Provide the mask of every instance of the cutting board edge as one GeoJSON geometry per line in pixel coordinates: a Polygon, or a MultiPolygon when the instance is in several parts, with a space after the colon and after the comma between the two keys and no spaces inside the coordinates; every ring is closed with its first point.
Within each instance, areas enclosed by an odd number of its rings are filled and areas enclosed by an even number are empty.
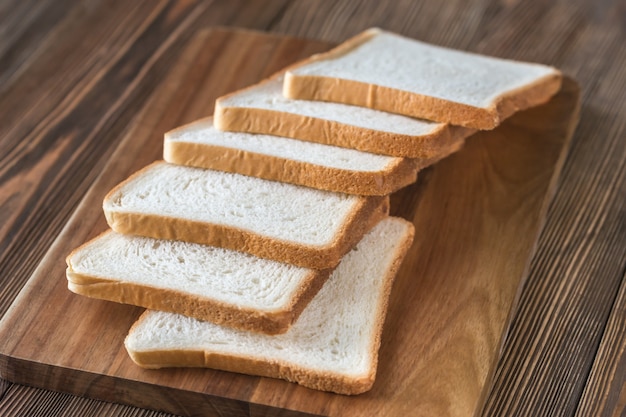
{"type": "Polygon", "coordinates": [[[253,409],[261,415],[274,415],[278,412],[284,417],[307,417],[319,415],[247,401],[195,391],[182,390],[178,388],[123,378],[112,375],[105,375],[58,365],[38,363],[8,355],[0,352],[0,378],[16,384],[94,399],[180,415],[211,415],[221,408],[246,410],[253,409]],[[133,391],[142,392],[140,395],[132,396],[133,391]],[[162,402],[155,405],[155,398],[162,402]]]}
{"type": "Polygon", "coordinates": [[[564,74],[561,89],[571,90],[571,93],[577,98],[564,141],[561,147],[558,159],[554,166],[554,171],[551,177],[546,194],[545,193],[539,215],[540,223],[537,229],[533,241],[533,245],[526,262],[523,274],[521,276],[517,291],[508,313],[505,323],[505,329],[500,337],[497,355],[493,358],[487,378],[487,384],[481,394],[475,416],[480,416],[483,412],[495,382],[494,378],[498,362],[501,358],[503,353],[504,347],[508,338],[515,313],[517,310],[522,292],[530,273],[530,269],[533,260],[538,248],[540,238],[547,221],[547,215],[551,204],[555,196],[561,176],[564,164],[571,147],[575,131],[580,119],[580,114],[582,106],[581,87],[577,80],[564,74]]]}

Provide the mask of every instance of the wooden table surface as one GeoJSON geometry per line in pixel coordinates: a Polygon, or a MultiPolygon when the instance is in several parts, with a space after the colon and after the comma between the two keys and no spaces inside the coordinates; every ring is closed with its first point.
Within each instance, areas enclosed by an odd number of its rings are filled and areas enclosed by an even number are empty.
{"type": "MultiPolygon", "coordinates": [[[[186,42],[200,29],[215,26],[233,26],[336,42],[374,25],[432,43],[487,54],[554,65],[579,82],[582,88],[581,117],[516,309],[483,414],[497,416],[625,416],[626,412],[626,104],[626,2],[622,1],[586,0],[556,1],[486,0],[414,1],[287,1],[283,0],[141,1],[7,0],[0,2],[0,283],[0,316],[4,315],[59,233],[151,93],[151,88],[162,80],[186,42]]],[[[31,388],[0,380],[0,415],[163,416],[167,414],[31,388]]]]}

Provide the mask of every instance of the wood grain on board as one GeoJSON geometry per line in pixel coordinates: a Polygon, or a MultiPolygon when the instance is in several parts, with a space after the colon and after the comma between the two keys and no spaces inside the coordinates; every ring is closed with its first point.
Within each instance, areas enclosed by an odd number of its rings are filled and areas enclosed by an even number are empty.
{"type": "Polygon", "coordinates": [[[314,391],[284,381],[210,370],[180,369],[149,371],[136,367],[127,356],[121,341],[142,309],[79,297],[66,289],[64,257],[69,251],[106,228],[100,204],[107,191],[134,171],[161,157],[163,132],[211,113],[215,97],[260,79],[298,59],[329,48],[330,44],[244,31],[214,30],[200,33],[192,39],[163,83],[159,83],[89,191],[82,198],[80,205],[3,320],[0,331],[0,372],[11,381],[107,400],[178,413],[265,415],[280,411],[288,415],[302,413],[325,415],[398,415],[411,411],[411,415],[471,416],[480,409],[487,394],[515,300],[527,270],[578,113],[579,92],[576,84],[567,78],[561,92],[547,105],[515,115],[496,130],[471,136],[462,150],[423,172],[417,182],[392,196],[392,212],[415,222],[417,237],[396,280],[383,336],[377,380],[371,392],[352,397],[314,391]]]}

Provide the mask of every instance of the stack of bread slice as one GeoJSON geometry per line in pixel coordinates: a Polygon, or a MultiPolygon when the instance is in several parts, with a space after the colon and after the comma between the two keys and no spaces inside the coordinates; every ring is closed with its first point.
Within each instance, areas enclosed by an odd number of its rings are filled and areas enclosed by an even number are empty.
{"type": "Polygon", "coordinates": [[[372,28],[327,53],[311,57],[258,84],[218,99],[214,115],[165,133],[164,158],[135,173],[108,193],[103,206],[110,230],[72,252],[67,259],[68,287],[77,294],[149,308],[130,330],[124,345],[135,363],[146,368],[177,366],[205,367],[286,379],[312,388],[354,395],[369,390],[374,382],[380,339],[392,282],[413,239],[413,224],[399,218],[389,217],[389,194],[415,181],[419,170],[460,149],[465,139],[477,129],[491,129],[516,111],[546,102],[560,87],[561,74],[552,67],[489,58],[432,46],[372,28]]]}

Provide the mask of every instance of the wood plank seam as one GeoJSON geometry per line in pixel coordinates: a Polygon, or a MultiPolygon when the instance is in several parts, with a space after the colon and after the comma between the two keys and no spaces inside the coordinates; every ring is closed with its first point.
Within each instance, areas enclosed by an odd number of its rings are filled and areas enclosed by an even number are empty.
{"type": "Polygon", "coordinates": [[[7,392],[10,388],[12,384],[11,382],[0,377],[0,404],[1,404],[3,399],[7,392]]]}
{"type": "Polygon", "coordinates": [[[624,339],[623,335],[626,330],[626,293],[626,264],[622,273],[622,280],[620,289],[616,295],[611,312],[608,318],[604,333],[600,341],[593,365],[587,375],[585,387],[581,394],[575,416],[584,417],[592,414],[597,415],[602,410],[602,416],[613,417],[622,416],[626,411],[626,402],[623,397],[626,390],[626,342],[622,340],[621,347],[612,346],[610,341],[615,336],[619,337],[621,328],[622,339],[624,339]],[[621,379],[621,391],[614,389],[611,393],[609,390],[616,385],[615,379],[621,379]],[[610,401],[613,408],[608,408],[610,401]]]}

